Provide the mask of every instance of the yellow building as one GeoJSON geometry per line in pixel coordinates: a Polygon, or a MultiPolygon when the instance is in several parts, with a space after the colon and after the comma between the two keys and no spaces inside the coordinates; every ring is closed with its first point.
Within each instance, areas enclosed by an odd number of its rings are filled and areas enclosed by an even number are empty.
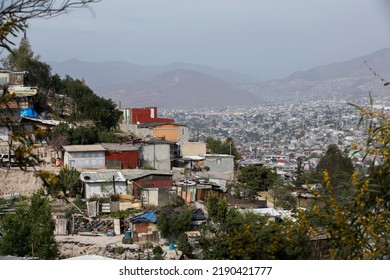
{"type": "Polygon", "coordinates": [[[169,123],[151,123],[147,124],[143,124],[139,125],[139,128],[148,128],[149,130],[150,135],[155,138],[162,138],[166,140],[164,141],[181,142],[188,142],[189,138],[189,133],[188,126],[179,124],[169,123]]]}

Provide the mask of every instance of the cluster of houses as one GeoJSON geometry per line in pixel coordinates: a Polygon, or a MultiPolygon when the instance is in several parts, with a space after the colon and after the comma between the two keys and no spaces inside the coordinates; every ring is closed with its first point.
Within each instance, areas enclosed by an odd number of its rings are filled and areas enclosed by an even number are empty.
{"type": "MultiPolygon", "coordinates": [[[[228,182],[234,180],[234,155],[206,154],[206,144],[202,142],[190,142],[188,126],[175,123],[174,119],[158,118],[158,107],[147,107],[145,108],[120,108],[123,114],[122,122],[120,126],[121,131],[136,136],[133,140],[121,143],[98,143],[91,145],[67,145],[55,149],[44,143],[37,143],[36,152],[39,157],[44,163],[40,168],[57,171],[63,166],[73,167],[80,171],[80,189],[82,193],[82,198],[87,201],[89,217],[96,217],[103,213],[136,208],[140,209],[158,207],[169,205],[179,198],[184,203],[195,204],[201,201],[205,201],[211,193],[221,196],[226,196],[228,182]],[[108,207],[97,201],[102,198],[110,198],[108,207]]],[[[10,117],[13,122],[0,124],[0,152],[7,153],[12,139],[10,135],[14,130],[21,129],[32,131],[38,129],[50,129],[57,126],[59,122],[40,116],[34,111],[33,101],[38,89],[25,86],[24,73],[0,70],[0,84],[8,87],[8,92],[12,94],[15,98],[7,104],[2,104],[0,110],[1,115],[10,117]]],[[[145,216],[138,216],[133,220],[134,232],[139,240],[156,240],[156,232],[152,226],[155,222],[153,214],[149,213],[145,216]]],[[[202,209],[195,207],[194,213],[195,221],[205,221],[202,209]]],[[[55,230],[63,233],[59,227],[55,230]]]]}
{"type": "MultiPolygon", "coordinates": [[[[143,108],[119,108],[122,112],[120,131],[135,136],[123,143],[98,143],[91,145],[65,145],[55,149],[44,143],[37,144],[35,152],[44,164],[41,168],[57,171],[63,166],[77,169],[80,173],[79,181],[82,197],[87,203],[87,217],[95,218],[102,214],[130,209],[156,209],[179,202],[193,205],[193,231],[187,234],[189,239],[200,234],[197,230],[206,220],[203,203],[210,194],[227,198],[230,205],[248,207],[255,213],[279,219],[284,213],[267,207],[267,198],[259,198],[254,201],[237,198],[229,192],[228,183],[235,181],[235,164],[233,155],[223,154],[208,154],[204,142],[190,141],[190,132],[187,125],[175,123],[174,119],[158,117],[158,107],[147,107],[143,108]]],[[[7,153],[12,140],[10,136],[13,130],[20,129],[31,131],[38,129],[51,129],[61,123],[41,116],[34,111],[33,102],[37,89],[25,85],[23,79],[25,73],[0,70],[0,85],[8,85],[8,91],[16,98],[7,104],[0,104],[0,114],[9,118],[13,122],[0,124],[0,153],[7,153]]],[[[135,242],[159,242],[160,238],[156,224],[158,211],[151,210],[128,219],[135,242]]],[[[294,160],[287,156],[271,155],[264,157],[258,164],[275,168],[280,175],[296,172],[296,164],[286,165],[294,160]]],[[[63,219],[57,219],[56,234],[63,234],[70,231],[63,219]]],[[[115,233],[123,233],[116,222],[114,228],[115,233]]],[[[241,161],[242,165],[258,163],[251,161],[241,161]]]]}

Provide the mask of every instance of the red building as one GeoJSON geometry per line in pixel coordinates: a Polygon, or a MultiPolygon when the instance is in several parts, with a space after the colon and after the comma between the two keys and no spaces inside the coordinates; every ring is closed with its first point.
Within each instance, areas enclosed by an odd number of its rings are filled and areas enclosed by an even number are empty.
{"type": "Polygon", "coordinates": [[[105,156],[105,164],[106,168],[119,169],[124,169],[129,168],[133,169],[138,167],[138,149],[133,145],[127,144],[105,143],[100,144],[106,149],[105,156]]]}
{"type": "Polygon", "coordinates": [[[123,113],[123,123],[126,124],[145,124],[157,122],[168,123],[174,123],[174,119],[163,118],[159,118],[158,115],[157,107],[146,107],[144,108],[120,108],[120,109],[123,113]]]}
{"type": "Polygon", "coordinates": [[[173,179],[172,181],[173,174],[154,170],[130,170],[124,173],[125,177],[131,182],[133,189],[133,196],[136,198],[140,198],[140,190],[143,188],[163,188],[167,189],[171,188],[173,184],[173,179]]]}

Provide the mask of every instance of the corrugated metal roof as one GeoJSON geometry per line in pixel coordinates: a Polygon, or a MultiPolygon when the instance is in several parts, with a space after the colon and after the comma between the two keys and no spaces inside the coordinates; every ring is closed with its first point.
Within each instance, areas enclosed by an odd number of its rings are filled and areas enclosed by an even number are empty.
{"type": "Polygon", "coordinates": [[[173,174],[169,172],[165,172],[156,170],[124,170],[123,173],[125,177],[129,180],[132,180],[140,178],[151,175],[158,175],[173,176],[173,174]]]}
{"type": "Polygon", "coordinates": [[[114,177],[116,182],[124,182],[127,180],[126,179],[122,173],[123,172],[117,171],[97,171],[93,172],[82,172],[80,175],[80,179],[85,182],[105,182],[112,181],[114,175],[114,177]]]}
{"type": "Polygon", "coordinates": [[[101,143],[101,144],[106,150],[113,151],[137,151],[138,149],[138,148],[131,144],[127,144],[111,143],[101,143]]]}
{"type": "Polygon", "coordinates": [[[98,144],[93,144],[95,145],[73,145],[63,146],[64,150],[68,152],[83,152],[100,151],[106,151],[106,150],[102,145],[98,144]]]}

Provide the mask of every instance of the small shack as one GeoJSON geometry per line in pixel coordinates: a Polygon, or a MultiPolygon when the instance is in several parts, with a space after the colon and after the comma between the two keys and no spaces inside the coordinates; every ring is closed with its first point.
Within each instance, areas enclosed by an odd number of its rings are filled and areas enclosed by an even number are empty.
{"type": "Polygon", "coordinates": [[[80,177],[82,184],[84,196],[87,200],[88,199],[95,196],[101,197],[108,196],[115,194],[127,194],[127,188],[126,179],[123,174],[119,171],[95,171],[93,172],[81,172],[80,177]]]}
{"type": "Polygon", "coordinates": [[[128,220],[131,224],[131,229],[133,236],[134,242],[141,243],[150,242],[155,243],[159,243],[160,238],[159,233],[157,227],[157,212],[152,210],[133,217],[128,220]]]}

